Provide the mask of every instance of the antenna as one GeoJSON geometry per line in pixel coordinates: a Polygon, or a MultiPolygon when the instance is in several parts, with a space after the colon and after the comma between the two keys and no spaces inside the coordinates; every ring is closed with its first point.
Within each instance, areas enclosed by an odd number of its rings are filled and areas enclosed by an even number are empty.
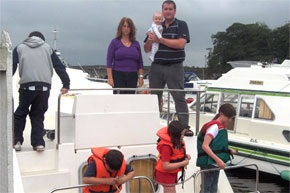
{"type": "Polygon", "coordinates": [[[59,31],[58,31],[55,29],[52,31],[54,35],[54,42],[53,46],[54,44],[53,49],[56,50],[56,46],[57,34],[59,31]]]}
{"type": "Polygon", "coordinates": [[[78,63],[78,64],[83,72],[86,72],[83,68],[79,62],[78,63]]]}
{"type": "Polygon", "coordinates": [[[93,69],[95,73],[96,78],[100,78],[100,77],[95,68],[93,68],[93,69]]]}

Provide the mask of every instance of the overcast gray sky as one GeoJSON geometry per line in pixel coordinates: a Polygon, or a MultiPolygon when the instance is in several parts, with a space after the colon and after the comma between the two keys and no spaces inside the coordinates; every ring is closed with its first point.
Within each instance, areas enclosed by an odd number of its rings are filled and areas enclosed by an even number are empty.
{"type": "MultiPolygon", "coordinates": [[[[150,26],[152,22],[152,14],[156,11],[161,11],[162,0],[0,0],[0,31],[5,30],[9,32],[12,40],[13,47],[26,38],[31,31],[37,30],[42,32],[45,36],[48,43],[53,46],[53,37],[52,30],[56,28],[59,31],[57,45],[58,50],[62,52],[62,57],[71,65],[76,65],[79,63],[83,65],[104,65],[106,62],[106,53],[108,45],[116,33],[117,26],[121,18],[125,16],[133,19],[137,29],[137,38],[143,49],[143,41],[147,30],[150,26]]],[[[262,22],[269,26],[271,29],[279,27],[285,24],[289,21],[289,0],[176,0],[177,8],[177,12],[176,17],[187,22],[189,28],[191,41],[186,47],[186,59],[183,65],[202,67],[205,63],[206,48],[212,48],[211,35],[215,34],[220,31],[224,31],[235,22],[246,24],[262,22]]],[[[143,51],[143,60],[145,65],[151,65],[148,59],[143,51]]]]}

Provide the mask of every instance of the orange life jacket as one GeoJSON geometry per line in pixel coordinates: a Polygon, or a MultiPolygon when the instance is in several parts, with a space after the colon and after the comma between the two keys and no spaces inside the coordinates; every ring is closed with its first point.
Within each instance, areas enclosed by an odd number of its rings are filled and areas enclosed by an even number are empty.
{"type": "MultiPolygon", "coordinates": [[[[168,133],[168,127],[162,127],[157,133],[158,137],[159,135],[160,140],[157,145],[157,149],[160,153],[160,149],[161,145],[167,145],[171,148],[172,154],[170,159],[170,163],[174,163],[184,161],[186,157],[186,150],[184,142],[182,142],[182,147],[183,148],[179,149],[174,148],[172,142],[171,144],[171,139],[169,134],[168,133]]],[[[159,160],[158,158],[157,164],[155,169],[161,172],[172,173],[176,173],[180,171],[183,171],[184,167],[178,168],[174,170],[165,170],[163,167],[161,157],[159,160]]]]}
{"type": "MultiPolygon", "coordinates": [[[[89,158],[88,160],[88,164],[90,164],[93,158],[96,164],[96,178],[108,178],[112,177],[123,176],[125,172],[126,168],[126,164],[124,158],[121,167],[119,170],[111,174],[110,173],[105,167],[103,158],[110,150],[111,149],[99,148],[92,148],[92,154],[89,158]]],[[[100,184],[102,185],[97,185],[88,187],[84,187],[83,190],[84,193],[90,193],[90,191],[97,192],[117,192],[117,190],[115,186],[113,186],[105,184],[100,184]]],[[[118,187],[120,190],[122,189],[122,185],[121,184],[119,185],[118,183],[118,187]]]]}

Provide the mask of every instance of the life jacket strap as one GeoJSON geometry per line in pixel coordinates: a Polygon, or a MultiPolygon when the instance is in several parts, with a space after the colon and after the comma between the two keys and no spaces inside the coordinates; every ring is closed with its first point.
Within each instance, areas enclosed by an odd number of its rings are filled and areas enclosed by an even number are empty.
{"type": "MultiPolygon", "coordinates": [[[[223,149],[221,150],[215,150],[212,152],[217,153],[229,153],[232,159],[234,158],[230,150],[228,149],[223,149]]],[[[201,153],[200,154],[199,152],[198,157],[207,156],[209,155],[205,152],[201,153]]]]}
{"type": "Polygon", "coordinates": [[[185,174],[185,170],[183,166],[182,169],[181,175],[178,179],[177,182],[181,181],[182,185],[182,189],[184,189],[184,184],[185,174]]]}

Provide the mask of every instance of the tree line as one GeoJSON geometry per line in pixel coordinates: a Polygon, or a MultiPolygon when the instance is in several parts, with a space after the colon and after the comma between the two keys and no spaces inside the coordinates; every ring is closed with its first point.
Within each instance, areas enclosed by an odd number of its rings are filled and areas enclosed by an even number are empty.
{"type": "Polygon", "coordinates": [[[230,61],[245,60],[265,62],[270,62],[281,63],[285,59],[289,58],[289,32],[290,22],[282,26],[272,30],[267,25],[263,23],[247,24],[238,23],[234,23],[229,27],[227,28],[225,32],[218,32],[211,36],[213,47],[212,49],[209,49],[208,60],[208,74],[211,74],[212,78],[226,72],[232,68],[227,62],[230,61]]]}

